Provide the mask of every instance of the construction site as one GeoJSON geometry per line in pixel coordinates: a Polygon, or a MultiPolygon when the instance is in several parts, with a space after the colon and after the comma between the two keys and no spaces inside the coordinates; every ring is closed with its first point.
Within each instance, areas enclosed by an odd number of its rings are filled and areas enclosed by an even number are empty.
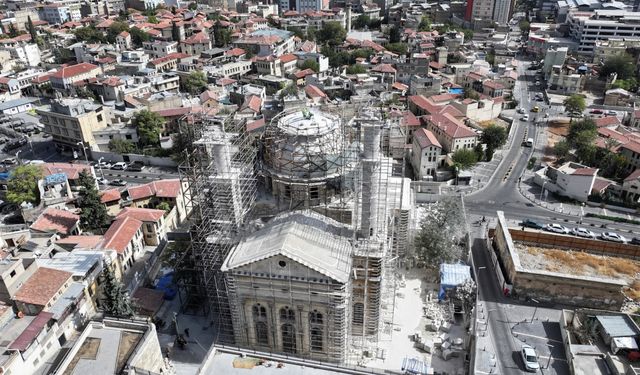
{"type": "Polygon", "coordinates": [[[404,177],[404,165],[383,154],[381,142],[386,124],[384,118],[364,110],[355,110],[355,117],[316,108],[294,108],[282,112],[268,122],[263,134],[257,138],[244,132],[245,122],[230,116],[222,118],[202,113],[191,113],[181,120],[181,133],[188,144],[180,171],[190,201],[186,203],[192,211],[191,244],[178,263],[182,273],[191,275],[180,280],[181,313],[210,316],[215,343],[347,365],[359,364],[363,358],[385,359],[380,343],[391,339],[399,270],[411,238],[410,225],[413,216],[410,180],[404,177]]]}

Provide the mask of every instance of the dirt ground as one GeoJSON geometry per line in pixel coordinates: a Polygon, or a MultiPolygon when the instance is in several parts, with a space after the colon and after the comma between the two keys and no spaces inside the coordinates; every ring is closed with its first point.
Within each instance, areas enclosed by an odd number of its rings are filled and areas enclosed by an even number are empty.
{"type": "Polygon", "coordinates": [[[516,244],[516,248],[520,257],[521,264],[525,268],[593,277],[623,279],[631,286],[624,292],[627,296],[637,301],[640,301],[640,261],[623,258],[619,258],[596,255],[584,252],[545,248],[520,244],[516,244]]]}

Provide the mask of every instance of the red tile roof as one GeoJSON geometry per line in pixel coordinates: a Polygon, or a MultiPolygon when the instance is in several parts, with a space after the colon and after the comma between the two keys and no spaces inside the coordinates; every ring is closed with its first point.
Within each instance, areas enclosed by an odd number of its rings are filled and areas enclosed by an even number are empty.
{"type": "Polygon", "coordinates": [[[429,121],[435,126],[441,129],[445,132],[449,138],[455,139],[473,137],[477,137],[477,134],[472,130],[463,124],[451,114],[447,113],[442,114],[438,113],[430,116],[429,121]]]}
{"type": "Polygon", "coordinates": [[[81,63],[75,65],[64,67],[54,73],[51,74],[50,77],[57,78],[71,78],[83,74],[87,73],[95,69],[99,69],[99,67],[95,65],[88,63],[81,63]]]}
{"type": "Polygon", "coordinates": [[[627,143],[626,144],[621,146],[621,148],[626,149],[634,153],[639,154],[640,154],[640,143],[633,141],[627,143]]]}
{"type": "Polygon", "coordinates": [[[115,202],[119,201],[121,198],[121,192],[117,189],[110,189],[102,192],[100,196],[101,202],[107,204],[105,203],[115,202]]]}
{"type": "Polygon", "coordinates": [[[597,169],[589,168],[577,168],[571,173],[572,175],[585,176],[592,176],[596,174],[597,173],[597,169]]]}
{"type": "Polygon", "coordinates": [[[90,249],[95,247],[103,240],[103,236],[99,235],[77,235],[75,236],[69,236],[58,240],[54,243],[61,245],[75,245],[75,247],[84,248],[90,249]]]}
{"type": "Polygon", "coordinates": [[[45,306],[70,279],[74,275],[70,272],[44,267],[39,267],[34,273],[17,291],[13,298],[14,300],[34,305],[45,306]]]}
{"type": "Polygon", "coordinates": [[[423,128],[421,128],[414,132],[414,136],[421,148],[427,148],[425,147],[435,146],[439,148],[443,148],[440,144],[433,133],[423,128]]]}
{"type": "Polygon", "coordinates": [[[258,113],[259,113],[262,105],[262,101],[259,97],[255,95],[251,95],[245,102],[243,105],[244,108],[248,108],[252,110],[253,112],[258,113]]]}
{"type": "Polygon", "coordinates": [[[152,65],[157,65],[173,60],[180,60],[191,56],[191,55],[184,53],[176,52],[151,60],[149,63],[152,65]]]}
{"type": "Polygon", "coordinates": [[[283,63],[287,63],[298,60],[297,59],[297,56],[293,54],[285,54],[281,56],[280,57],[280,61],[283,63]]]}
{"type": "Polygon", "coordinates": [[[209,36],[204,32],[201,32],[194,34],[190,37],[181,42],[187,44],[192,44],[209,43],[210,41],[209,36]]]}
{"type": "Polygon", "coordinates": [[[246,126],[246,131],[248,132],[252,132],[262,128],[265,126],[265,118],[261,118],[247,123],[246,126]]]}
{"type": "Polygon", "coordinates": [[[33,321],[31,321],[24,331],[10,344],[9,349],[21,351],[27,350],[34,340],[41,334],[42,330],[46,327],[53,316],[53,314],[49,312],[41,311],[36,317],[33,321]]]}
{"type": "Polygon", "coordinates": [[[216,81],[216,82],[217,85],[221,86],[225,86],[233,84],[237,82],[236,80],[229,78],[221,78],[216,81]]]}
{"type": "Polygon", "coordinates": [[[69,234],[79,222],[80,216],[67,211],[55,208],[49,207],[42,213],[30,227],[31,229],[43,232],[52,232],[64,234],[69,234]]]}
{"type": "Polygon", "coordinates": [[[403,125],[410,127],[419,127],[420,125],[420,121],[412,112],[408,111],[403,111],[402,116],[403,114],[403,125]]]}
{"type": "Polygon", "coordinates": [[[198,111],[201,109],[198,105],[194,107],[183,107],[171,108],[167,109],[155,110],[154,112],[163,117],[168,118],[166,117],[171,117],[182,116],[189,113],[198,111]]]}
{"type": "Polygon", "coordinates": [[[624,180],[625,181],[630,181],[635,180],[639,178],[640,178],[640,168],[637,169],[626,177],[624,180]]]}
{"type": "Polygon", "coordinates": [[[239,57],[246,54],[246,52],[244,49],[240,48],[234,48],[225,52],[225,55],[233,57],[239,57]]]}
{"type": "Polygon", "coordinates": [[[138,208],[126,207],[117,215],[117,219],[127,217],[131,217],[135,219],[139,220],[143,222],[157,222],[164,216],[166,212],[164,210],[143,208],[138,208]]]}
{"type": "Polygon", "coordinates": [[[599,118],[593,119],[594,122],[598,128],[605,127],[613,127],[619,125],[621,125],[621,123],[617,116],[607,116],[599,118]]]}
{"type": "Polygon", "coordinates": [[[127,188],[129,196],[132,200],[137,200],[155,196],[161,198],[175,198],[181,193],[181,187],[179,179],[165,179],[151,182],[147,184],[127,188]]]}
{"type": "Polygon", "coordinates": [[[326,98],[327,96],[323,91],[316,86],[312,85],[307,85],[305,88],[305,93],[311,98],[326,98]]]}
{"type": "Polygon", "coordinates": [[[613,182],[605,179],[597,178],[596,178],[592,187],[591,192],[596,194],[600,193],[608,187],[613,184],[613,182]]]}
{"type": "Polygon", "coordinates": [[[483,82],[483,86],[496,90],[497,89],[504,89],[504,85],[498,82],[490,80],[487,80],[483,82]]]}
{"type": "Polygon", "coordinates": [[[91,172],[91,167],[84,164],[60,163],[46,163],[42,165],[45,176],[60,173],[64,173],[69,180],[74,180],[79,178],[79,173],[84,170],[91,172]]]}
{"type": "Polygon", "coordinates": [[[114,250],[119,254],[123,254],[131,240],[133,239],[136,233],[142,226],[144,222],[131,217],[122,217],[114,221],[104,235],[104,240],[100,248],[114,250]]]}
{"type": "Polygon", "coordinates": [[[392,73],[394,74],[398,71],[390,64],[380,64],[375,66],[370,70],[374,72],[387,73],[392,73]]]}
{"type": "Polygon", "coordinates": [[[301,79],[309,75],[312,75],[316,73],[311,69],[304,69],[306,70],[299,71],[295,73],[294,74],[295,77],[299,79],[301,79]]]}
{"type": "Polygon", "coordinates": [[[408,90],[408,86],[399,82],[395,82],[392,84],[392,88],[397,90],[404,91],[408,90]]]}

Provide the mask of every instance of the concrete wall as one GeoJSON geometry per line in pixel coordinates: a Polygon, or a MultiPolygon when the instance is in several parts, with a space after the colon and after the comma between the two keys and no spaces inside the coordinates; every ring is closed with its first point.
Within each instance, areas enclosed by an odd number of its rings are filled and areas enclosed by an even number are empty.
{"type": "MultiPolygon", "coordinates": [[[[595,277],[577,276],[545,271],[524,269],[521,265],[518,254],[515,250],[514,242],[519,235],[524,236],[521,230],[509,230],[503,212],[498,211],[498,222],[494,231],[493,244],[503,264],[508,280],[513,286],[513,293],[519,297],[528,297],[543,301],[579,306],[606,309],[619,310],[625,299],[621,289],[628,284],[623,280],[613,279],[604,279],[595,277]]],[[[550,237],[541,237],[550,241],[550,237]]],[[[564,241],[562,238],[556,241],[564,241]]],[[[541,233],[551,236],[551,234],[541,233]]]]}
{"type": "Polygon", "coordinates": [[[104,157],[105,161],[116,162],[127,162],[140,161],[147,165],[165,167],[176,167],[177,163],[170,158],[160,157],[156,157],[134,154],[129,154],[123,155],[111,152],[95,151],[90,152],[92,160],[97,160],[102,157],[104,157]]]}

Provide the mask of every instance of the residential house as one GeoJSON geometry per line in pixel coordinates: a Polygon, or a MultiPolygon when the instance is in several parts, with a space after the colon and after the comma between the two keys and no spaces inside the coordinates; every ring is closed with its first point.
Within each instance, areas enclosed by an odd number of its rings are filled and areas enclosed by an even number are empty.
{"type": "Polygon", "coordinates": [[[111,216],[117,216],[121,209],[120,203],[121,197],[121,192],[117,189],[109,189],[101,192],[100,198],[102,203],[107,207],[107,213],[111,216]]]}
{"type": "Polygon", "coordinates": [[[132,48],[132,41],[130,33],[126,31],[122,31],[121,33],[117,35],[116,40],[116,44],[119,48],[120,51],[124,51],[129,50],[132,48]]]}
{"type": "Polygon", "coordinates": [[[636,170],[627,176],[623,181],[621,191],[622,189],[622,198],[630,202],[636,203],[640,201],[640,169],[636,169],[636,170]]]}
{"type": "Polygon", "coordinates": [[[155,41],[151,41],[143,42],[143,48],[145,52],[153,58],[163,57],[178,52],[178,42],[170,41],[161,41],[157,40],[155,41]]]}
{"type": "Polygon", "coordinates": [[[620,88],[615,89],[606,90],[604,100],[604,105],[611,106],[621,106],[625,107],[633,105],[634,101],[635,95],[628,91],[620,88]]]}
{"type": "Polygon", "coordinates": [[[414,172],[414,176],[416,180],[431,180],[435,174],[435,172],[441,164],[442,147],[432,132],[423,128],[420,128],[414,132],[413,137],[411,162],[414,172]]]}
{"type": "Polygon", "coordinates": [[[593,188],[594,183],[596,179],[598,170],[576,163],[568,162],[559,166],[550,165],[537,171],[534,176],[534,182],[545,189],[563,196],[583,202],[586,202],[593,188]]]}
{"type": "Polygon", "coordinates": [[[168,232],[175,227],[175,223],[165,219],[167,212],[159,209],[139,208],[134,208],[128,207],[123,209],[117,217],[119,219],[127,217],[131,217],[140,221],[143,222],[143,231],[145,244],[148,246],[157,246],[166,241],[168,232]]]}
{"type": "Polygon", "coordinates": [[[123,217],[115,220],[104,235],[104,239],[98,248],[109,250],[113,250],[117,252],[120,267],[123,274],[133,265],[135,261],[143,256],[144,250],[143,222],[131,217],[123,217]]]}
{"type": "Polygon", "coordinates": [[[82,63],[69,66],[64,66],[49,76],[50,82],[53,89],[67,91],[73,88],[74,84],[95,78],[103,72],[98,66],[88,63],[82,63]]]}
{"type": "Polygon", "coordinates": [[[81,233],[81,230],[79,226],[80,220],[80,216],[65,210],[57,209],[58,208],[48,207],[42,213],[30,227],[33,230],[41,232],[56,233],[64,236],[69,235],[76,235],[81,233]]]}
{"type": "Polygon", "coordinates": [[[43,267],[39,267],[33,274],[18,290],[13,297],[13,300],[17,309],[27,315],[37,315],[46,308],[51,308],[56,301],[66,290],[72,282],[72,278],[73,274],[70,272],[43,267]]]}
{"type": "Polygon", "coordinates": [[[20,287],[31,277],[38,267],[31,259],[12,258],[8,252],[3,252],[4,257],[0,263],[0,301],[6,303],[10,303],[20,287]]]}
{"type": "Polygon", "coordinates": [[[168,179],[164,180],[160,180],[147,183],[147,184],[129,187],[126,192],[126,200],[122,205],[130,205],[131,207],[146,208],[155,208],[159,203],[164,202],[169,203],[170,207],[177,209],[178,218],[178,222],[182,222],[187,216],[186,200],[183,194],[188,194],[188,187],[185,183],[181,183],[179,179],[168,179]]]}
{"type": "Polygon", "coordinates": [[[204,51],[212,49],[212,43],[207,33],[203,32],[200,32],[193,35],[182,41],[180,46],[181,52],[191,55],[200,55],[204,51]]]}
{"type": "Polygon", "coordinates": [[[311,100],[312,104],[316,104],[316,105],[324,103],[327,101],[327,95],[320,89],[316,86],[308,84],[304,89],[307,96],[310,100],[311,100]]]}
{"type": "Polygon", "coordinates": [[[442,114],[438,113],[426,117],[427,125],[427,129],[433,133],[445,152],[452,153],[460,149],[471,149],[476,146],[478,139],[478,135],[471,129],[465,125],[459,120],[449,113],[442,114]]]}

